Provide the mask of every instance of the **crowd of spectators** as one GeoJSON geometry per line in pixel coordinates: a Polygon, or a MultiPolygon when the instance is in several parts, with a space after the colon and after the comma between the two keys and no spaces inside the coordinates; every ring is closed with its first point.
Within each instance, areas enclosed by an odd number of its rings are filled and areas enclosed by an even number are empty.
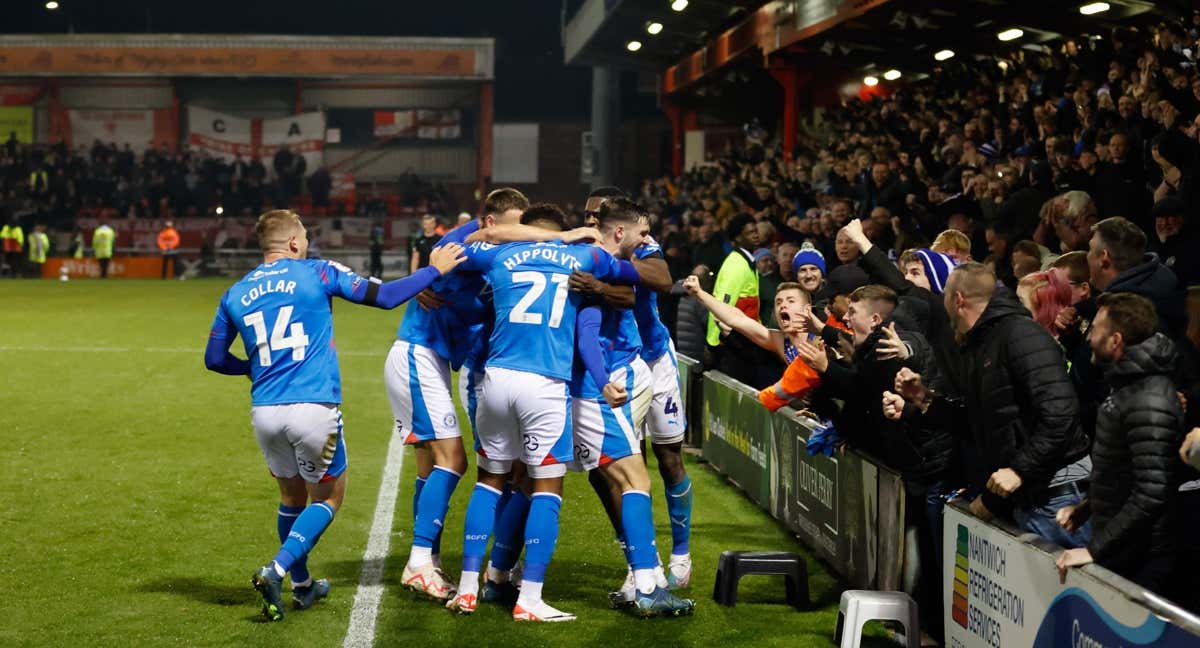
{"type": "MultiPolygon", "coordinates": [[[[867,101],[851,100],[830,109],[802,135],[790,160],[760,127],[747,128],[745,143],[714,154],[681,176],[647,180],[638,198],[655,216],[654,231],[678,283],[665,309],[680,350],[758,389],[766,407],[793,405],[830,422],[842,440],[879,458],[904,475],[913,560],[924,567],[907,578],[933,633],[940,631],[940,506],[957,493],[981,519],[998,518],[1063,547],[1061,569],[1094,562],[1189,606],[1198,607],[1196,589],[1181,581],[1200,561],[1200,360],[1200,14],[1147,29],[1120,28],[1102,37],[1068,38],[1041,52],[1019,49],[999,60],[955,56],[924,78],[867,101]]],[[[0,150],[0,203],[8,224],[66,226],[89,211],[141,219],[255,213],[308,193],[315,208],[329,207],[332,182],[327,169],[306,170],[303,157],[283,148],[271,160],[237,158],[232,164],[200,153],[110,145],[29,147],[10,138],[0,150]]],[[[397,183],[403,203],[434,213],[454,213],[445,190],[406,172],[397,183]]],[[[415,269],[448,223],[429,218],[411,242],[415,269]]],[[[381,195],[358,201],[361,214],[380,218],[387,208],[381,195]]],[[[373,266],[381,244],[372,232],[373,266]]]]}
{"type": "Polygon", "coordinates": [[[1195,441],[1200,437],[1200,177],[1200,20],[1200,15],[1147,30],[1120,29],[1102,38],[1068,39],[1041,54],[1023,49],[1002,60],[951,59],[925,79],[898,88],[889,96],[847,101],[801,138],[795,159],[785,159],[778,142],[756,134],[678,176],[645,181],[639,198],[658,216],[655,231],[678,283],[675,334],[680,349],[758,389],[765,406],[792,405],[831,421],[842,440],[875,455],[905,475],[907,512],[922,570],[905,585],[918,593],[930,632],[940,631],[940,506],[948,494],[959,493],[981,519],[998,518],[1063,547],[1059,569],[1095,562],[1185,605],[1197,606],[1195,588],[1182,580],[1200,565],[1200,474],[1195,441]]]}
{"type": "MultiPolygon", "coordinates": [[[[266,209],[287,207],[304,195],[314,211],[336,215],[387,216],[389,191],[373,190],[352,205],[331,199],[334,181],[328,168],[309,169],[304,156],[283,146],[268,159],[238,156],[231,162],[199,150],[172,151],[165,144],[138,152],[128,145],[98,142],[72,149],[61,141],[49,146],[20,144],[13,134],[0,148],[0,210],[30,230],[37,224],[68,231],[77,217],[92,215],[108,218],[175,218],[201,216],[254,216],[266,209]]],[[[394,191],[400,205],[438,214],[454,214],[452,200],[445,186],[423,179],[410,170],[398,177],[394,191]]]]}

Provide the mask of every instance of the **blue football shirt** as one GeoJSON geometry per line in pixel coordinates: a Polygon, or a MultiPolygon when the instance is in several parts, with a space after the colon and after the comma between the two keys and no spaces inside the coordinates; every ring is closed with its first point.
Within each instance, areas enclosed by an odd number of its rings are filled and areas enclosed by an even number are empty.
{"type": "Polygon", "coordinates": [[[331,306],[332,296],[360,302],[368,281],[340,263],[319,259],[283,259],[257,267],[229,288],[221,299],[209,337],[228,339],[234,330],[242,338],[251,369],[251,403],[256,406],[298,403],[341,403],[340,376],[335,346],[331,306]]]}
{"type": "MultiPolygon", "coordinates": [[[[456,371],[462,366],[478,335],[487,311],[480,297],[486,283],[479,272],[467,270],[460,266],[454,271],[435,280],[431,287],[446,303],[440,308],[427,310],[419,305],[411,305],[406,309],[402,322],[397,331],[397,339],[432,349],[456,371]]],[[[448,243],[463,243],[466,238],[479,229],[479,221],[473,220],[449,231],[435,247],[440,247],[448,243]]]]}
{"type": "MultiPolygon", "coordinates": [[[[603,305],[599,340],[604,353],[606,373],[610,375],[620,367],[629,367],[642,351],[642,340],[633,311],[629,309],[618,309],[603,305]]],[[[602,397],[602,385],[597,386],[581,360],[576,360],[571,386],[571,395],[594,400],[602,397]]]]}
{"type": "MultiPolygon", "coordinates": [[[[633,311],[641,337],[641,355],[644,360],[651,362],[663,356],[669,349],[671,337],[670,332],[661,319],[657,306],[657,292],[647,287],[638,284],[635,288],[635,303],[633,311]]],[[[648,243],[639,246],[633,254],[639,259],[663,258],[661,246],[651,238],[648,243]]]]}
{"type": "Polygon", "coordinates": [[[533,373],[567,381],[571,379],[574,354],[576,316],[583,297],[568,288],[569,275],[576,270],[588,272],[602,280],[615,279],[620,273],[620,262],[601,248],[585,244],[568,245],[556,241],[538,243],[511,243],[497,246],[486,243],[474,243],[465,251],[468,259],[459,269],[481,271],[491,290],[495,316],[486,365],[533,373]]]}

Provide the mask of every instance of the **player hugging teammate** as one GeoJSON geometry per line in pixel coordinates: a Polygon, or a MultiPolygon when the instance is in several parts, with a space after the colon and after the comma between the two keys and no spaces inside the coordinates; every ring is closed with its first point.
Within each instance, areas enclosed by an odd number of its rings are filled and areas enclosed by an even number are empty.
{"type": "MultiPolygon", "coordinates": [[[[497,189],[487,196],[483,216],[447,232],[432,253],[431,266],[408,278],[387,284],[359,278],[336,263],[301,261],[325,307],[292,305],[297,296],[275,290],[271,275],[281,260],[304,259],[298,217],[277,251],[279,235],[260,218],[260,237],[267,259],[223,297],[206,358],[210,370],[253,377],[255,428],[273,474],[280,480],[280,553],[253,577],[268,618],[282,618],[281,581],[290,571],[296,605],[305,608],[329,592],[327,581],[311,581],[303,560],[333,516],[344,492],[345,455],[338,401],[336,358],[328,341],[308,355],[299,340],[310,329],[332,339],[328,294],[388,309],[418,294],[419,304],[408,307],[385,365],[385,382],[398,433],[415,448],[418,468],[414,492],[412,546],[401,579],[404,586],[423,593],[461,614],[471,614],[482,601],[506,606],[519,621],[568,621],[576,618],[545,603],[541,592],[557,540],[564,474],[569,469],[586,471],[609,517],[629,569],[625,584],[610,595],[610,602],[648,616],[691,614],[695,603],[669,593],[690,582],[691,560],[688,551],[692,494],[680,453],[684,432],[674,348],[657,312],[655,291],[669,287],[671,278],[642,208],[613,189],[594,192],[587,202],[588,227],[566,231],[563,212],[551,204],[532,205],[515,189],[497,189]],[[443,573],[439,551],[449,501],[468,464],[451,391],[451,371],[459,371],[459,390],[475,440],[477,474],[464,522],[462,571],[456,588],[443,573]],[[651,508],[651,483],[641,451],[647,435],[658,459],[672,525],[672,551],[665,572],[657,551],[651,508]],[[305,426],[318,419],[310,413],[259,411],[299,405],[325,409],[333,423],[308,435],[286,417],[304,415],[305,426]],[[235,332],[241,335],[252,361],[240,361],[227,353],[235,332]],[[244,314],[243,295],[253,290],[271,305],[244,314]],[[311,307],[325,318],[320,322],[290,323],[311,307]],[[325,372],[325,391],[308,389],[318,372],[325,372]],[[277,392],[297,395],[258,397],[268,380],[277,392]],[[514,569],[524,550],[524,570],[514,569]]],[[[285,265],[290,275],[278,278],[305,286],[298,267],[285,265]]]]}

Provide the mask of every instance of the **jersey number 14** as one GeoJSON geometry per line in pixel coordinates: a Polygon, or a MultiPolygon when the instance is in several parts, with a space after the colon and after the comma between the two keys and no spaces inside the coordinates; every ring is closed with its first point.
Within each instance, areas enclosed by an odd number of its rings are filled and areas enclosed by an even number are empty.
{"type": "Polygon", "coordinates": [[[262,310],[243,316],[243,322],[254,330],[260,366],[266,367],[272,364],[271,351],[292,349],[292,360],[298,362],[304,360],[309,339],[304,331],[303,324],[299,322],[288,324],[294,308],[289,305],[280,308],[269,339],[267,335],[265,319],[262,310]]]}

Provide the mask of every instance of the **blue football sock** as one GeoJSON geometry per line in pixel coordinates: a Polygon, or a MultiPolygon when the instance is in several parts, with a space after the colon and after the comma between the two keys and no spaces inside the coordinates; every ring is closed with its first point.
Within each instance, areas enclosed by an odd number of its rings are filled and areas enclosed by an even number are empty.
{"type": "Polygon", "coordinates": [[[419,509],[419,502],[422,491],[428,479],[424,477],[417,476],[414,483],[414,492],[412,502],[412,511],[414,523],[415,523],[419,509]]]}
{"type": "MultiPolygon", "coordinates": [[[[286,541],[295,521],[304,510],[304,506],[288,506],[281,503],[278,510],[277,519],[277,528],[279,540],[281,545],[286,541]]],[[[307,558],[303,557],[293,563],[290,570],[293,583],[302,583],[308,581],[310,577],[307,567],[307,558]]]]}
{"type": "Polygon", "coordinates": [[[303,512],[295,519],[294,523],[274,560],[278,568],[285,572],[290,571],[296,562],[306,557],[317,543],[321,535],[333,520],[336,511],[330,505],[322,501],[313,503],[304,508],[303,512]]]}
{"type": "Polygon", "coordinates": [[[464,527],[463,562],[462,571],[480,572],[486,552],[488,539],[495,523],[497,502],[501,497],[501,492],[492,487],[482,483],[476,483],[472,493],[466,510],[464,527]]]}
{"type": "Polygon", "coordinates": [[[683,480],[666,488],[667,510],[670,518],[673,544],[671,555],[681,556],[689,554],[690,526],[693,501],[692,483],[689,476],[685,476],[683,480]]]}
{"type": "Polygon", "coordinates": [[[520,555],[526,522],[530,508],[530,498],[524,493],[518,490],[513,492],[507,504],[499,516],[499,522],[495,525],[494,540],[490,562],[497,570],[506,571],[512,569],[520,555]]]}
{"type": "Polygon", "coordinates": [[[627,543],[627,553],[630,565],[634,569],[653,569],[657,564],[650,494],[643,491],[625,491],[622,495],[622,505],[621,518],[627,543]]]}
{"type": "MultiPolygon", "coordinates": [[[[412,502],[413,520],[415,525],[419,508],[419,501],[421,493],[427,481],[428,477],[421,477],[418,475],[415,480],[414,487],[414,493],[412,502]]],[[[434,540],[432,547],[431,554],[436,555],[440,554],[441,539],[442,535],[440,526],[438,533],[434,540]]]]}
{"type": "Polygon", "coordinates": [[[441,466],[435,466],[422,489],[413,533],[413,547],[432,548],[442,528],[450,498],[461,476],[454,472],[441,466]]]}
{"type": "Polygon", "coordinates": [[[560,496],[545,491],[533,494],[525,529],[525,545],[526,559],[522,582],[543,583],[545,579],[545,573],[553,555],[559,531],[559,513],[562,501],[560,496]]]}
{"type": "Polygon", "coordinates": [[[499,526],[501,517],[504,509],[512,496],[512,487],[511,483],[505,483],[499,499],[496,505],[494,520],[492,530],[499,526]]]}

